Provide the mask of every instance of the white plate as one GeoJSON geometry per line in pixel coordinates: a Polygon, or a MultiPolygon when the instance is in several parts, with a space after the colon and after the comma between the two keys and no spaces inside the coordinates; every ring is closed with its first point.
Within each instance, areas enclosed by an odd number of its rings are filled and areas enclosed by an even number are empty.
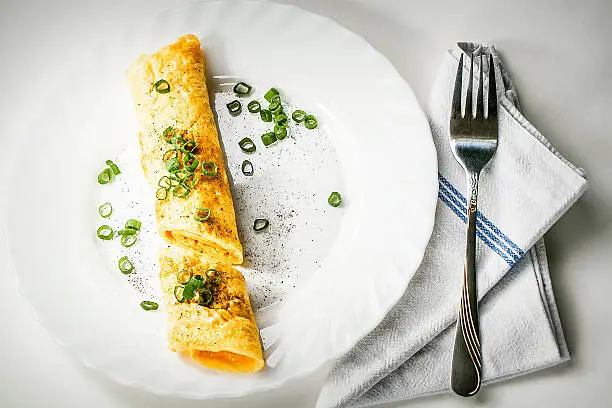
{"type": "Polygon", "coordinates": [[[437,194],[436,157],[427,121],[410,89],[387,60],[362,39],[330,20],[293,7],[265,2],[206,2],[167,12],[149,23],[135,26],[104,50],[98,51],[63,82],[19,153],[27,165],[16,168],[7,199],[9,248],[22,291],[40,321],[82,361],[116,381],[160,394],[194,398],[237,396],[278,387],[287,380],[307,374],[346,351],[375,327],[400,297],[421,261],[432,228],[437,194]],[[136,275],[127,278],[116,270],[117,242],[102,242],[95,237],[96,226],[103,224],[96,207],[109,196],[115,205],[115,224],[135,214],[145,221],[151,216],[152,203],[142,197],[146,189],[136,158],[133,110],[123,73],[137,54],[152,51],[186,33],[197,34],[203,43],[222,136],[232,177],[240,232],[249,263],[244,267],[265,343],[268,367],[257,375],[231,375],[210,371],[178,357],[166,348],[164,312],[143,312],[137,305],[144,296],[155,296],[154,224],[147,221],[140,240],[128,253],[140,261],[136,275]],[[276,146],[264,150],[252,126],[262,126],[245,109],[238,121],[225,120],[223,83],[240,77],[255,85],[258,96],[271,85],[279,86],[289,103],[316,114],[321,128],[315,132],[297,131],[276,146]],[[258,154],[249,158],[256,167],[256,177],[247,180],[238,170],[244,156],[235,145],[248,131],[258,144],[258,154]],[[116,158],[125,170],[114,185],[100,187],[95,179],[107,158],[116,158]],[[253,217],[263,213],[273,221],[267,235],[253,235],[249,229],[253,217]],[[333,189],[343,193],[344,205],[336,209],[327,206],[326,198],[333,189]]]}

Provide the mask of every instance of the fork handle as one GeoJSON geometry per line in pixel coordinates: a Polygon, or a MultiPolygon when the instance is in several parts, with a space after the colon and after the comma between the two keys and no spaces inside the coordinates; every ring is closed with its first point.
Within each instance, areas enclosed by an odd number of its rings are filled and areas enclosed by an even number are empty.
{"type": "Polygon", "coordinates": [[[467,239],[461,299],[457,322],[457,326],[451,372],[451,388],[457,394],[464,397],[474,396],[479,390],[481,383],[481,345],[480,340],[475,265],[476,227],[478,186],[479,172],[467,171],[469,198],[467,210],[467,239]]]}

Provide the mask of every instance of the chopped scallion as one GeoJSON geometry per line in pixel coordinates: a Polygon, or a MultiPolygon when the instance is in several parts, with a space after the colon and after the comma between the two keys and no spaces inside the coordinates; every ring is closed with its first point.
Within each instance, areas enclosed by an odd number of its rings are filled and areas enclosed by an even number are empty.
{"type": "Polygon", "coordinates": [[[121,236],[128,235],[135,235],[138,231],[134,229],[128,228],[120,230],[116,233],[121,236]]]}
{"type": "Polygon", "coordinates": [[[218,172],[218,168],[216,164],[216,163],[209,161],[205,161],[203,162],[202,163],[202,170],[203,174],[210,177],[215,176],[218,172]]]}
{"type": "Polygon", "coordinates": [[[262,109],[260,112],[260,116],[263,121],[266,122],[271,122],[272,120],[272,114],[270,111],[266,109],[262,109]]]}
{"type": "Polygon", "coordinates": [[[231,115],[232,114],[234,116],[238,116],[241,112],[241,104],[238,100],[234,100],[226,105],[231,115]]]}
{"type": "Polygon", "coordinates": [[[167,199],[169,191],[169,186],[168,188],[160,187],[156,192],[156,198],[159,200],[163,200],[167,199]]]}
{"type": "Polygon", "coordinates": [[[175,172],[181,168],[181,165],[177,157],[172,157],[167,161],[165,166],[167,171],[171,173],[175,172]]]}
{"type": "Polygon", "coordinates": [[[254,100],[250,102],[249,102],[247,106],[249,112],[253,113],[257,113],[260,112],[261,108],[261,106],[259,102],[255,100],[254,100]]]}
{"type": "Polygon", "coordinates": [[[240,96],[245,96],[251,93],[252,87],[244,82],[240,82],[235,85],[233,89],[234,93],[240,96]]]}
{"type": "Polygon", "coordinates": [[[252,164],[249,160],[244,160],[241,167],[242,173],[246,176],[252,176],[254,172],[254,168],[252,164]]]}
{"type": "Polygon", "coordinates": [[[203,222],[207,220],[210,216],[211,212],[209,208],[201,207],[197,208],[194,214],[194,219],[199,222],[203,222]]]}
{"type": "Polygon", "coordinates": [[[220,282],[221,278],[221,274],[218,270],[214,269],[210,269],[206,271],[206,276],[210,279],[211,283],[216,284],[217,284],[220,282]]]}
{"type": "Polygon", "coordinates": [[[101,225],[97,230],[97,237],[103,240],[110,240],[112,239],[114,235],[114,231],[113,230],[110,226],[106,225],[101,225]]]}
{"type": "Polygon", "coordinates": [[[115,176],[121,173],[119,168],[118,167],[114,162],[110,160],[106,160],[106,163],[112,171],[115,176]]]}
{"type": "Polygon", "coordinates": [[[239,143],[240,148],[245,152],[250,153],[252,153],[256,151],[256,147],[252,139],[245,137],[239,143]]]}
{"type": "Polygon", "coordinates": [[[304,124],[307,129],[313,129],[317,127],[318,123],[316,118],[312,115],[307,115],[304,119],[304,124]]]}
{"type": "Polygon", "coordinates": [[[254,224],[253,229],[257,232],[259,232],[265,229],[269,226],[269,221],[266,219],[256,219],[254,222],[254,224]]]}
{"type": "Polygon", "coordinates": [[[268,146],[277,141],[277,138],[274,132],[270,132],[263,134],[261,137],[262,143],[263,141],[264,146],[268,146]]]}
{"type": "Polygon", "coordinates": [[[183,162],[185,166],[185,170],[189,172],[193,172],[198,168],[199,164],[200,164],[198,159],[191,153],[185,153],[183,157],[183,162]]]}
{"type": "Polygon", "coordinates": [[[269,106],[269,110],[273,113],[278,113],[282,108],[281,101],[280,103],[280,98],[279,98],[272,101],[269,106]]]}
{"type": "Polygon", "coordinates": [[[172,140],[176,133],[175,129],[171,126],[168,126],[163,132],[162,138],[168,143],[172,143],[172,140]]]}
{"type": "Polygon", "coordinates": [[[110,217],[110,216],[112,213],[112,206],[110,202],[107,202],[99,206],[99,213],[101,217],[106,218],[110,217]]]}
{"type": "Polygon", "coordinates": [[[134,266],[127,256],[124,256],[118,260],[118,266],[120,270],[123,274],[127,274],[131,273],[134,269],[134,266]]]}
{"type": "Polygon", "coordinates": [[[342,201],[342,199],[341,195],[337,192],[332,192],[329,197],[328,200],[328,204],[333,207],[337,207],[341,205],[342,201]]]}
{"type": "Polygon", "coordinates": [[[279,115],[275,115],[274,120],[277,126],[283,127],[287,127],[288,125],[288,118],[286,115],[282,114],[277,114],[279,115]]]}
{"type": "Polygon", "coordinates": [[[197,142],[194,140],[188,140],[182,145],[181,150],[186,153],[188,153],[192,152],[196,149],[197,145],[197,142]]]}
{"type": "Polygon", "coordinates": [[[207,289],[203,289],[198,292],[199,294],[199,299],[198,304],[202,306],[206,306],[210,304],[213,300],[213,296],[211,291],[207,289]]]}
{"type": "Polygon", "coordinates": [[[137,236],[135,235],[123,235],[121,238],[121,244],[125,247],[127,248],[132,246],[136,243],[137,239],[137,236]]]}
{"type": "Polygon", "coordinates": [[[169,93],[170,91],[170,87],[169,82],[164,79],[161,79],[154,83],[154,87],[157,92],[161,94],[169,93]]]}
{"type": "Polygon", "coordinates": [[[179,184],[179,185],[173,188],[172,191],[173,195],[178,198],[184,198],[188,197],[191,192],[190,188],[183,184],[179,184]]]}
{"type": "Polygon", "coordinates": [[[128,229],[132,229],[138,231],[140,230],[142,224],[140,221],[133,219],[129,219],[126,221],[125,228],[128,229]]]}
{"type": "Polygon", "coordinates": [[[111,182],[114,180],[115,176],[113,172],[110,168],[106,167],[98,176],[98,183],[103,185],[111,182]]]}
{"type": "Polygon", "coordinates": [[[142,301],[140,304],[141,307],[146,311],[148,311],[157,310],[159,306],[156,302],[150,301],[142,301]]]}
{"type": "Polygon", "coordinates": [[[292,118],[295,122],[299,123],[302,122],[307,115],[305,111],[301,110],[297,110],[292,113],[292,118]]]}
{"type": "Polygon", "coordinates": [[[277,89],[273,88],[271,88],[264,94],[264,98],[269,102],[272,102],[275,98],[280,96],[279,92],[277,89]]]}

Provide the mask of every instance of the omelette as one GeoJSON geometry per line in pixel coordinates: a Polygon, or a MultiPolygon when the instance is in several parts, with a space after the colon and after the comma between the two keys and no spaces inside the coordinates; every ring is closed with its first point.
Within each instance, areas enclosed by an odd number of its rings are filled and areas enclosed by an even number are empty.
{"type": "Polygon", "coordinates": [[[258,330],[251,307],[245,281],[241,273],[232,267],[213,260],[204,260],[181,248],[174,246],[162,249],[160,256],[161,271],[160,276],[169,323],[169,347],[174,351],[185,353],[201,364],[210,368],[232,372],[252,372],[262,370],[264,363],[258,330]]]}
{"type": "Polygon", "coordinates": [[[199,40],[195,35],[184,35],[172,44],[162,48],[154,54],[141,56],[128,68],[127,77],[130,84],[137,117],[137,128],[141,154],[141,163],[147,180],[157,188],[156,199],[156,217],[160,235],[169,243],[183,247],[209,258],[215,259],[232,265],[241,264],[243,260],[242,247],[238,237],[234,208],[223,153],[220,144],[205,79],[205,63],[199,40]]]}

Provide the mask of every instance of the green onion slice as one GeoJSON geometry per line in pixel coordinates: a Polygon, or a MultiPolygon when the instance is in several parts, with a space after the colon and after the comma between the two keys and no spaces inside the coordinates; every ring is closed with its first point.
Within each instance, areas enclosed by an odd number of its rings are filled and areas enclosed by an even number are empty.
{"type": "Polygon", "coordinates": [[[284,114],[277,114],[279,115],[275,115],[274,120],[277,126],[283,127],[287,127],[288,125],[288,117],[284,114]]]}
{"type": "Polygon", "coordinates": [[[329,197],[328,200],[328,204],[333,207],[337,207],[341,205],[342,201],[342,197],[341,197],[340,193],[336,192],[332,192],[329,197]]]}
{"type": "Polygon", "coordinates": [[[316,118],[312,115],[306,115],[304,119],[304,124],[307,129],[313,129],[317,127],[318,123],[316,118]]]}
{"type": "Polygon", "coordinates": [[[244,160],[241,167],[242,173],[246,176],[252,176],[254,173],[254,168],[252,163],[248,160],[244,160]]]}
{"type": "Polygon", "coordinates": [[[168,143],[172,143],[172,139],[174,138],[176,134],[176,131],[172,126],[168,126],[163,132],[162,136],[164,140],[168,143]]]}
{"type": "Polygon", "coordinates": [[[269,110],[274,113],[276,113],[282,109],[282,106],[279,98],[272,101],[269,106],[269,110]]]}
{"type": "Polygon", "coordinates": [[[183,293],[183,298],[186,299],[193,299],[195,295],[195,293],[196,287],[192,285],[188,284],[184,286],[183,293]]]}
{"type": "Polygon", "coordinates": [[[178,135],[174,135],[176,136],[172,137],[171,141],[175,150],[181,150],[182,146],[186,143],[186,140],[182,137],[178,135]]]}
{"type": "Polygon", "coordinates": [[[150,301],[142,301],[140,304],[140,306],[146,311],[158,310],[159,306],[156,302],[150,301]]]}
{"type": "Polygon", "coordinates": [[[189,172],[194,172],[198,167],[200,163],[198,159],[191,153],[185,153],[184,157],[183,158],[183,162],[185,166],[185,170],[189,172]]]}
{"type": "Polygon", "coordinates": [[[176,285],[174,289],[174,295],[177,301],[181,303],[182,303],[185,301],[184,294],[184,287],[181,285],[176,285]]]}
{"type": "Polygon", "coordinates": [[[172,184],[170,179],[168,176],[164,176],[160,178],[158,182],[158,186],[162,188],[168,188],[172,186],[172,184]]]}
{"type": "Polygon", "coordinates": [[[169,82],[164,79],[161,79],[154,83],[154,87],[157,92],[162,94],[169,93],[170,91],[170,87],[169,82]]]}
{"type": "Polygon", "coordinates": [[[173,186],[176,186],[182,183],[190,172],[184,169],[181,169],[174,171],[169,177],[173,186]]]}
{"type": "Polygon", "coordinates": [[[274,88],[270,88],[264,95],[264,97],[267,101],[271,103],[276,97],[280,97],[280,94],[278,90],[274,88]]]}
{"type": "Polygon", "coordinates": [[[263,141],[264,146],[268,146],[277,141],[277,138],[274,132],[270,132],[263,134],[261,137],[262,143],[263,141]]]}
{"type": "Polygon", "coordinates": [[[210,216],[211,212],[209,208],[202,207],[198,207],[200,208],[197,208],[194,214],[194,219],[199,222],[203,222],[207,220],[210,216]]]}
{"type": "Polygon", "coordinates": [[[140,230],[142,224],[140,221],[133,219],[129,219],[126,221],[125,228],[128,229],[132,229],[138,231],[140,230]]]}
{"type": "Polygon", "coordinates": [[[168,188],[160,187],[156,192],[156,198],[159,200],[163,200],[167,199],[169,191],[169,186],[168,188]]]}
{"type": "Polygon", "coordinates": [[[277,139],[282,140],[287,136],[287,128],[276,125],[274,129],[274,132],[277,138],[277,139]]]}
{"type": "Polygon", "coordinates": [[[269,221],[266,219],[256,219],[254,222],[253,229],[258,232],[262,231],[268,227],[269,225],[269,221]]]}
{"type": "Polygon", "coordinates": [[[199,274],[195,274],[190,280],[188,284],[198,289],[204,288],[206,284],[207,280],[206,276],[201,275],[199,274]]]}
{"type": "Polygon", "coordinates": [[[213,300],[213,296],[211,291],[207,289],[202,289],[198,292],[199,296],[199,299],[198,304],[202,306],[206,306],[210,304],[213,300]]]}
{"type": "Polygon", "coordinates": [[[217,165],[213,162],[209,161],[205,161],[203,162],[202,163],[202,171],[204,175],[209,176],[214,176],[218,173],[218,169],[217,165]]]}
{"type": "Polygon", "coordinates": [[[211,283],[216,284],[217,284],[220,282],[221,278],[221,274],[218,270],[214,269],[210,269],[206,271],[206,276],[210,279],[211,283]]]}
{"type": "Polygon", "coordinates": [[[110,216],[112,213],[112,206],[110,202],[107,202],[99,206],[99,213],[101,217],[106,218],[110,217],[110,216]]]}
{"type": "Polygon", "coordinates": [[[233,89],[234,93],[240,96],[245,96],[251,93],[252,87],[244,82],[240,82],[235,85],[233,89]]]}
{"type": "Polygon", "coordinates": [[[252,153],[256,151],[256,147],[252,139],[245,137],[239,143],[240,148],[245,152],[250,153],[252,153]]]}
{"type": "Polygon", "coordinates": [[[259,102],[255,100],[254,100],[250,102],[249,102],[247,106],[249,112],[253,113],[257,113],[260,112],[261,108],[261,106],[259,102]]]}
{"type": "Polygon", "coordinates": [[[110,160],[106,160],[106,163],[112,171],[114,175],[117,175],[121,173],[120,169],[118,167],[114,162],[110,160]]]}
{"type": "Polygon", "coordinates": [[[301,110],[295,110],[292,114],[292,119],[296,122],[298,123],[302,122],[307,115],[305,111],[301,110]]]}
{"type": "Polygon", "coordinates": [[[162,157],[162,160],[167,163],[170,159],[175,158],[178,160],[179,156],[179,151],[176,149],[170,149],[165,152],[162,157]]]}
{"type": "Polygon", "coordinates": [[[189,282],[193,275],[191,271],[187,269],[183,269],[177,274],[177,278],[178,282],[182,284],[186,284],[189,282]]]}
{"type": "Polygon", "coordinates": [[[178,198],[184,198],[188,197],[191,192],[190,188],[183,184],[179,184],[179,185],[173,188],[172,191],[173,195],[178,198]]]}
{"type": "Polygon", "coordinates": [[[194,151],[195,150],[197,146],[197,142],[194,140],[188,140],[181,146],[181,150],[186,153],[189,153],[194,151]]]}
{"type": "Polygon", "coordinates": [[[118,266],[120,270],[123,274],[127,274],[131,273],[134,269],[134,266],[127,256],[124,256],[118,260],[118,266]]]}
{"type": "Polygon", "coordinates": [[[137,239],[137,236],[135,235],[123,235],[121,238],[121,245],[122,245],[127,248],[131,247],[132,246],[136,243],[137,239]]]}
{"type": "Polygon", "coordinates": [[[134,229],[128,228],[126,228],[118,231],[118,235],[123,236],[131,235],[135,235],[138,231],[134,229]]]}
{"type": "Polygon", "coordinates": [[[97,230],[97,237],[103,240],[110,240],[114,237],[114,232],[112,228],[108,225],[101,225],[97,230]]]}
{"type": "Polygon", "coordinates": [[[115,176],[113,172],[110,168],[106,167],[98,176],[98,183],[103,185],[111,182],[114,180],[115,176]]]}
{"type": "Polygon", "coordinates": [[[266,122],[271,122],[272,120],[272,113],[269,111],[271,110],[263,109],[260,112],[260,116],[263,121],[266,122]]]}
{"type": "Polygon", "coordinates": [[[184,185],[188,188],[190,189],[194,189],[197,184],[199,180],[198,176],[194,173],[190,173],[185,177],[183,178],[182,183],[184,185]]]}
{"type": "Polygon", "coordinates": [[[241,104],[238,100],[234,100],[226,105],[231,115],[236,116],[240,114],[242,109],[241,104]]]}
{"type": "Polygon", "coordinates": [[[172,157],[167,161],[165,166],[167,171],[171,173],[175,172],[181,168],[181,165],[177,157],[172,157]]]}

